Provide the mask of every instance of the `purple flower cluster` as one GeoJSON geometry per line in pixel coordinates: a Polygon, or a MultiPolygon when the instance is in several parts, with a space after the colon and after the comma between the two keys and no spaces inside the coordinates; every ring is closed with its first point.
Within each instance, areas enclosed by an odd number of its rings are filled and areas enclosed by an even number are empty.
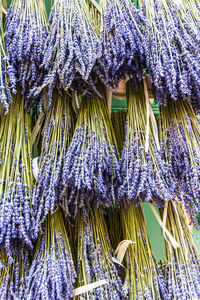
{"type": "MultiPolygon", "coordinates": [[[[94,96],[91,98],[83,98],[81,105],[73,138],[66,153],[62,175],[63,195],[70,190],[71,196],[74,195],[76,200],[73,200],[72,206],[74,204],[76,208],[85,206],[88,207],[89,201],[93,201],[94,197],[90,197],[90,193],[99,197],[99,201],[103,200],[101,204],[107,206],[112,205],[112,201],[116,198],[115,189],[117,186],[120,179],[119,164],[116,149],[114,142],[114,135],[110,116],[109,115],[107,105],[104,100],[94,96]],[[89,194],[89,198],[84,196],[89,194]],[[77,195],[79,195],[79,199],[77,199],[77,195]]],[[[72,202],[70,199],[65,197],[66,201],[72,202]]]]}
{"type": "Polygon", "coordinates": [[[76,278],[76,274],[68,238],[62,213],[62,211],[58,209],[55,213],[47,218],[44,225],[44,232],[39,238],[36,246],[36,250],[29,270],[27,273],[25,280],[25,285],[23,299],[56,299],[70,299],[73,295],[73,286],[76,278]]]}
{"type": "Polygon", "coordinates": [[[4,250],[2,248],[0,251],[0,279],[1,277],[0,286],[0,298],[10,300],[16,299],[17,300],[23,299],[23,296],[25,281],[26,272],[29,270],[30,264],[30,254],[23,244],[19,243],[15,241],[11,246],[11,250],[13,259],[12,262],[8,259],[4,250]]]}
{"type": "MultiPolygon", "coordinates": [[[[21,88],[21,92],[28,98],[30,95],[30,90],[36,86],[41,84],[44,74],[44,70],[41,66],[43,59],[43,52],[45,40],[47,36],[48,27],[46,14],[44,1],[35,1],[24,0],[20,1],[12,1],[8,11],[7,18],[6,45],[8,60],[14,71],[15,77],[21,88]]],[[[14,81],[14,76],[10,77],[11,83],[14,81]]],[[[31,101],[28,105],[33,105],[31,101]]]]}
{"type": "Polygon", "coordinates": [[[199,201],[200,193],[200,159],[199,155],[200,147],[199,140],[200,136],[199,123],[189,103],[182,100],[180,100],[175,103],[170,102],[167,107],[160,107],[161,120],[160,125],[160,129],[162,141],[161,153],[168,166],[169,171],[171,175],[177,183],[176,195],[180,201],[184,203],[185,207],[194,223],[196,223],[195,216],[200,211],[200,205],[199,201]]]}
{"type": "Polygon", "coordinates": [[[5,113],[7,113],[9,109],[9,107],[13,100],[12,99],[11,91],[16,94],[16,83],[13,70],[12,65],[9,64],[4,45],[4,33],[2,29],[3,29],[3,20],[2,5],[2,1],[0,4],[0,101],[3,106],[5,110],[5,113]],[[8,80],[8,75],[9,77],[9,83],[8,80]]]}
{"type": "Polygon", "coordinates": [[[95,208],[90,212],[86,222],[80,214],[78,220],[78,237],[77,278],[78,287],[93,283],[102,280],[106,280],[105,284],[82,295],[83,299],[88,300],[92,299],[97,300],[102,300],[106,299],[119,300],[125,299],[123,292],[121,279],[118,274],[117,268],[112,259],[112,252],[105,221],[102,213],[99,209],[95,208]]]}
{"type": "Polygon", "coordinates": [[[49,212],[52,213],[59,201],[60,194],[62,190],[62,183],[63,165],[65,161],[66,152],[68,148],[73,131],[74,123],[74,113],[71,104],[71,99],[55,93],[54,100],[48,113],[45,126],[43,131],[42,144],[42,151],[40,157],[38,180],[33,191],[33,200],[35,219],[34,237],[37,237],[40,231],[40,227],[49,212]]]}
{"type": "Polygon", "coordinates": [[[41,66],[46,70],[47,74],[44,79],[41,86],[33,91],[34,94],[38,94],[44,87],[48,86],[49,97],[52,98],[53,89],[57,87],[62,87],[66,92],[71,88],[78,92],[85,92],[89,86],[87,83],[89,76],[99,54],[99,40],[88,18],[86,9],[82,1],[72,0],[64,0],[60,1],[56,0],[52,8],[49,20],[50,24],[50,30],[45,43],[43,53],[44,55],[41,66]]]}
{"type": "Polygon", "coordinates": [[[2,118],[2,125],[0,135],[0,151],[1,155],[0,176],[1,179],[0,184],[0,243],[5,249],[8,256],[11,256],[10,247],[11,241],[16,239],[23,240],[25,244],[32,248],[32,243],[30,238],[33,224],[32,197],[32,190],[34,182],[33,178],[31,160],[32,162],[31,143],[31,138],[30,134],[27,135],[27,131],[30,132],[31,128],[30,119],[30,115],[24,111],[24,101],[22,96],[18,93],[15,97],[8,114],[2,118]]]}
{"type": "Polygon", "coordinates": [[[121,172],[123,180],[121,185],[118,190],[119,197],[126,197],[128,201],[133,200],[137,203],[141,201],[149,202],[154,201],[157,205],[159,207],[164,205],[164,201],[168,201],[174,194],[176,186],[169,174],[167,166],[161,156],[154,134],[152,123],[152,119],[149,120],[150,123],[149,128],[149,134],[147,134],[147,123],[146,110],[147,110],[144,93],[143,83],[139,83],[138,90],[133,86],[131,81],[127,83],[128,109],[126,127],[126,137],[120,160],[121,172]],[[148,142],[149,146],[146,150],[146,142],[148,142]]]}
{"type": "Polygon", "coordinates": [[[194,30],[193,23],[189,21],[185,18],[185,13],[181,6],[176,6],[175,1],[165,0],[161,1],[155,0],[145,0],[143,4],[142,10],[147,19],[148,24],[145,31],[144,40],[147,71],[149,73],[153,87],[156,100],[161,104],[167,104],[169,98],[170,99],[177,100],[180,95],[184,99],[189,98],[192,104],[198,109],[200,108],[200,61],[199,48],[200,44],[199,33],[194,30]]]}
{"type": "Polygon", "coordinates": [[[101,37],[102,55],[99,60],[95,70],[106,85],[116,88],[120,80],[125,78],[125,74],[136,77],[140,80],[142,80],[142,75],[144,64],[144,53],[142,36],[143,37],[142,27],[145,23],[145,21],[140,14],[140,12],[136,7],[134,3],[129,0],[117,0],[115,1],[109,0],[106,8],[103,14],[103,27],[101,33],[101,37]]]}

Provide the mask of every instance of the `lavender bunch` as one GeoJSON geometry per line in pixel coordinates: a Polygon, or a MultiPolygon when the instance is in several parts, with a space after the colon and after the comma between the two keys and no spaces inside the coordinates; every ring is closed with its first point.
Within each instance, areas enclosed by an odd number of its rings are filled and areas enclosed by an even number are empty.
{"type": "Polygon", "coordinates": [[[195,1],[189,0],[182,0],[180,3],[184,12],[181,16],[185,25],[190,24],[194,33],[195,33],[197,39],[199,39],[200,21],[200,5],[198,1],[196,0],[195,1]]]}
{"type": "Polygon", "coordinates": [[[67,92],[70,88],[78,92],[86,92],[90,88],[87,82],[92,69],[100,52],[99,39],[90,21],[85,0],[80,1],[78,0],[55,0],[52,8],[49,21],[50,23],[50,30],[44,46],[44,57],[41,66],[44,67],[47,73],[41,86],[33,92],[37,95],[44,87],[48,87],[48,93],[51,100],[52,97],[53,89],[57,87],[61,87],[67,92]]]}
{"type": "Polygon", "coordinates": [[[200,209],[199,196],[200,198],[200,135],[199,122],[191,106],[188,101],[184,101],[181,99],[174,102],[170,100],[167,107],[160,106],[160,130],[161,150],[162,156],[168,166],[169,171],[174,180],[178,182],[176,193],[176,197],[183,203],[193,222],[196,223],[195,216],[200,209]]]}
{"type": "Polygon", "coordinates": [[[27,97],[27,105],[32,105],[33,103],[28,101],[31,89],[41,84],[45,73],[44,68],[41,67],[43,60],[44,43],[47,36],[48,27],[45,4],[45,0],[12,0],[11,4],[8,11],[7,18],[6,46],[9,63],[11,64],[14,69],[16,78],[21,88],[21,92],[27,97]]]}
{"type": "Polygon", "coordinates": [[[10,249],[11,241],[14,240],[21,240],[32,249],[32,243],[30,238],[33,224],[32,197],[32,192],[34,181],[32,171],[32,161],[31,126],[30,116],[24,109],[24,98],[18,92],[14,99],[7,116],[2,117],[0,129],[0,243],[5,249],[8,257],[13,256],[10,249]]]}
{"type": "MultiPolygon", "coordinates": [[[[166,222],[166,227],[170,232],[178,243],[180,248],[174,249],[171,244],[171,243],[166,240],[165,242],[167,262],[164,268],[163,275],[167,277],[165,280],[168,292],[163,295],[163,299],[171,300],[172,299],[182,300],[183,299],[191,300],[200,298],[200,265],[199,254],[195,246],[184,214],[179,204],[173,200],[168,203],[167,217],[166,222]]],[[[161,215],[163,212],[161,209],[161,215]]]]}
{"type": "Polygon", "coordinates": [[[70,299],[73,295],[73,286],[76,278],[76,274],[72,257],[68,236],[63,217],[62,212],[59,208],[55,213],[47,218],[44,225],[44,231],[38,239],[32,263],[26,277],[25,291],[22,299],[56,299],[54,300],[63,299],[70,299]]]}
{"type": "Polygon", "coordinates": [[[98,74],[105,84],[115,89],[120,80],[125,78],[125,75],[130,75],[136,77],[141,81],[144,64],[143,33],[143,25],[145,24],[145,20],[133,2],[129,0],[117,0],[115,1],[109,0],[106,8],[103,13],[103,27],[101,33],[102,55],[98,61],[98,74]]]}
{"type": "Polygon", "coordinates": [[[3,24],[3,1],[1,0],[0,3],[0,101],[2,105],[5,110],[5,113],[7,113],[12,102],[12,98],[11,91],[16,94],[16,88],[15,90],[16,85],[16,81],[14,75],[13,69],[11,65],[9,64],[8,59],[6,52],[5,47],[3,24]]]}
{"type": "Polygon", "coordinates": [[[24,289],[26,273],[29,269],[30,265],[30,254],[24,245],[15,241],[11,247],[12,255],[13,259],[11,263],[10,259],[7,256],[5,250],[1,249],[0,252],[0,298],[9,300],[18,299],[22,299],[24,289]]]}
{"type": "Polygon", "coordinates": [[[167,105],[169,99],[177,100],[180,95],[184,99],[190,99],[191,103],[193,103],[196,109],[200,109],[200,75],[199,35],[199,31],[195,29],[194,22],[190,22],[185,16],[185,12],[182,6],[177,6],[173,1],[167,0],[144,0],[142,9],[148,22],[144,39],[147,70],[150,76],[153,87],[156,100],[161,104],[167,105]]]}
{"type": "Polygon", "coordinates": [[[101,286],[91,290],[77,297],[77,299],[91,299],[98,300],[111,299],[116,300],[121,299],[125,299],[122,288],[122,283],[120,278],[119,278],[117,269],[115,265],[112,260],[112,252],[105,221],[102,213],[98,208],[93,208],[88,216],[87,223],[84,219],[82,213],[80,212],[78,220],[78,238],[77,277],[77,281],[78,287],[80,287],[96,282],[103,280],[107,280],[105,284],[101,286]]]}
{"type": "Polygon", "coordinates": [[[125,264],[127,271],[127,280],[125,286],[127,286],[127,293],[128,299],[146,299],[150,300],[155,299],[162,299],[161,292],[161,288],[164,288],[165,284],[164,279],[159,276],[157,272],[157,266],[154,258],[152,252],[150,244],[148,237],[146,223],[143,210],[141,204],[136,208],[133,202],[127,209],[122,208],[120,212],[120,217],[123,235],[123,240],[130,240],[136,243],[129,246],[125,256],[125,264]]]}
{"type": "Polygon", "coordinates": [[[122,197],[126,196],[127,201],[133,200],[137,203],[143,201],[147,202],[154,201],[157,206],[163,206],[165,201],[170,200],[176,187],[176,182],[173,181],[168,170],[168,168],[160,154],[160,148],[157,133],[157,125],[149,102],[145,100],[143,83],[139,83],[137,89],[130,80],[127,84],[127,89],[128,109],[126,127],[126,136],[123,150],[122,151],[120,163],[123,181],[118,191],[119,196],[122,197]]]}
{"type": "Polygon", "coordinates": [[[75,215],[79,207],[83,207],[86,209],[94,200],[95,195],[99,197],[95,202],[97,206],[101,205],[106,206],[112,205],[112,201],[116,198],[115,189],[120,179],[119,166],[114,133],[107,105],[104,98],[100,99],[95,95],[91,98],[83,97],[79,113],[77,120],[75,132],[65,157],[62,179],[62,183],[64,187],[63,196],[64,196],[67,189],[71,190],[71,197],[65,197],[66,201],[71,202],[74,196],[73,204],[73,214],[75,215]]]}
{"type": "Polygon", "coordinates": [[[40,157],[38,179],[33,192],[33,201],[36,224],[35,222],[34,234],[36,238],[39,233],[41,224],[42,224],[49,212],[52,213],[59,202],[59,198],[62,190],[62,182],[63,164],[64,164],[67,151],[72,135],[74,127],[74,114],[71,103],[71,99],[67,96],[59,94],[58,92],[54,92],[54,100],[49,111],[48,112],[44,129],[42,135],[42,148],[40,157]]]}

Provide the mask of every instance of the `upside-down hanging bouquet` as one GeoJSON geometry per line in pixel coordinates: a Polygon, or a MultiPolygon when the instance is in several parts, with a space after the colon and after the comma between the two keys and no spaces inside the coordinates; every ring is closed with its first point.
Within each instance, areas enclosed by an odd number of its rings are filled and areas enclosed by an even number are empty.
{"type": "Polygon", "coordinates": [[[8,112],[10,104],[13,102],[11,92],[12,90],[12,93],[16,93],[16,81],[13,68],[11,64],[9,64],[8,58],[6,53],[5,44],[4,36],[5,38],[4,29],[3,1],[0,1],[0,101],[6,113],[8,112]]]}
{"type": "Polygon", "coordinates": [[[174,179],[178,184],[176,191],[176,195],[179,199],[183,203],[193,222],[196,223],[195,216],[198,212],[200,208],[199,200],[200,194],[200,133],[199,122],[190,103],[181,99],[180,99],[175,102],[169,100],[167,107],[163,106],[160,106],[160,129],[161,151],[163,159],[166,163],[174,179]]]}
{"type": "Polygon", "coordinates": [[[31,122],[30,115],[24,109],[24,99],[19,92],[14,98],[8,114],[2,117],[0,129],[0,184],[0,244],[4,246],[8,256],[12,256],[10,250],[12,240],[19,240],[24,241],[25,244],[32,248],[31,233],[33,229],[33,223],[32,192],[34,181],[32,169],[32,154],[31,131],[31,122]]]}
{"type": "MultiPolygon", "coordinates": [[[[74,128],[74,112],[71,103],[71,98],[63,93],[54,91],[53,101],[46,118],[45,124],[42,133],[42,147],[39,159],[38,181],[34,187],[33,196],[35,219],[34,235],[36,238],[40,231],[41,225],[48,214],[53,212],[59,203],[59,199],[63,188],[62,183],[63,166],[65,161],[65,157],[70,143],[74,128]]],[[[67,215],[67,207],[65,207],[65,212],[67,215]]]]}
{"type": "Polygon", "coordinates": [[[154,201],[159,206],[164,206],[164,201],[168,201],[172,196],[176,187],[176,183],[170,175],[167,166],[161,156],[156,122],[148,99],[145,99],[145,91],[143,82],[139,83],[136,87],[134,81],[130,80],[127,84],[127,93],[128,109],[126,125],[126,134],[125,141],[120,160],[121,172],[123,180],[121,185],[118,190],[119,197],[125,197],[129,201],[133,200],[136,203],[143,201],[147,202],[154,201]]]}
{"type": "Polygon", "coordinates": [[[30,99],[31,89],[41,84],[45,72],[41,65],[43,61],[45,40],[47,36],[48,28],[47,16],[46,15],[45,1],[35,0],[36,1],[24,0],[12,0],[11,4],[9,7],[7,15],[6,32],[6,38],[5,38],[8,60],[14,70],[15,77],[21,88],[21,93],[26,96],[26,106],[33,106],[33,99],[30,99]]]}
{"type": "Polygon", "coordinates": [[[107,105],[105,98],[101,99],[95,95],[91,98],[85,97],[82,98],[81,106],[79,112],[73,137],[65,157],[63,172],[62,176],[63,194],[66,204],[72,205],[73,214],[76,215],[77,209],[82,207],[86,210],[95,199],[96,205],[109,206],[113,204],[113,200],[117,200],[115,188],[118,186],[120,179],[119,165],[113,128],[107,105]],[[65,197],[66,193],[70,191],[70,195],[65,197]]]}
{"type": "Polygon", "coordinates": [[[88,78],[99,54],[99,39],[92,26],[87,11],[87,6],[84,0],[83,1],[75,0],[55,0],[52,8],[49,20],[50,24],[50,28],[48,36],[44,45],[44,57],[41,65],[47,73],[43,81],[41,86],[33,90],[33,94],[38,94],[44,87],[48,87],[48,94],[51,100],[52,99],[53,89],[57,87],[61,87],[67,92],[70,88],[78,92],[91,92],[92,87],[95,88],[93,82],[88,78]],[[88,85],[88,79],[90,82],[88,85]]]}
{"type": "Polygon", "coordinates": [[[149,73],[154,90],[154,95],[157,101],[162,104],[167,104],[169,99],[177,100],[180,95],[184,99],[189,99],[196,109],[199,110],[200,106],[200,61],[199,48],[200,44],[199,33],[196,19],[199,14],[198,6],[196,1],[192,1],[191,6],[188,2],[184,10],[184,4],[177,5],[175,1],[167,0],[144,0],[143,3],[142,10],[147,20],[144,40],[147,71],[149,73]]]}
{"type": "Polygon", "coordinates": [[[32,262],[28,271],[26,274],[24,289],[23,299],[62,299],[70,299],[73,295],[73,286],[75,283],[76,277],[76,273],[73,260],[67,231],[62,212],[59,208],[54,214],[48,216],[43,225],[44,227],[44,231],[38,239],[32,262]]]}
{"type": "Polygon", "coordinates": [[[104,83],[112,88],[116,88],[118,85],[120,80],[125,78],[126,75],[133,76],[141,81],[142,79],[143,68],[145,64],[144,57],[143,34],[143,29],[145,22],[145,20],[140,13],[140,10],[136,8],[134,2],[127,0],[108,0],[107,6],[104,9],[102,18],[103,22],[101,33],[101,38],[102,54],[95,69],[95,70],[104,83]]]}

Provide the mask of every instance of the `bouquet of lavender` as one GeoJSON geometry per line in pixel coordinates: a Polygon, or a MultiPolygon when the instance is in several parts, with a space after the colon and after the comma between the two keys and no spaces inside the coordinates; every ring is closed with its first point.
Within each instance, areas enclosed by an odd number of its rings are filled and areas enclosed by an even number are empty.
{"type": "Polygon", "coordinates": [[[181,99],[174,102],[169,100],[168,107],[160,106],[160,128],[161,150],[162,156],[168,166],[171,175],[178,184],[176,192],[176,196],[182,201],[193,222],[196,223],[195,216],[200,209],[199,196],[200,198],[200,132],[199,123],[195,114],[191,106],[188,101],[184,101],[181,99]]]}
{"type": "Polygon", "coordinates": [[[164,289],[165,282],[157,273],[157,266],[154,258],[152,252],[148,237],[145,219],[143,210],[141,205],[135,207],[134,203],[131,203],[127,210],[121,208],[120,217],[123,234],[123,240],[130,240],[136,243],[129,246],[126,253],[125,258],[125,263],[127,270],[127,281],[125,286],[127,286],[127,293],[128,299],[162,299],[161,294],[161,288],[164,289]]]}
{"type": "MultiPolygon", "coordinates": [[[[199,32],[197,28],[195,30],[194,22],[190,22],[185,16],[184,10],[181,6],[177,6],[174,1],[166,0],[144,0],[143,7],[142,9],[146,17],[148,23],[144,40],[146,58],[147,70],[150,76],[154,90],[154,94],[157,101],[162,104],[167,104],[168,100],[169,99],[177,100],[179,95],[184,99],[189,98],[196,108],[200,110],[200,65],[199,44],[200,46],[199,32]]],[[[195,4],[193,0],[193,8],[195,4]]]]}
{"type": "Polygon", "coordinates": [[[63,217],[62,212],[59,208],[55,213],[47,218],[44,225],[44,231],[38,239],[32,263],[26,277],[25,291],[22,299],[41,299],[39,300],[48,299],[70,299],[73,295],[73,286],[76,278],[76,274],[72,257],[68,236],[63,217]]]}
{"type": "Polygon", "coordinates": [[[3,5],[2,0],[0,2],[0,101],[2,105],[5,110],[5,113],[7,113],[9,109],[9,107],[12,102],[12,98],[11,91],[16,94],[16,82],[12,66],[8,63],[8,58],[5,51],[4,33],[3,26],[3,5]],[[8,79],[9,76],[9,81],[8,79]]]}
{"type": "Polygon", "coordinates": [[[159,150],[159,144],[157,132],[157,125],[149,102],[145,100],[143,83],[139,83],[136,89],[130,80],[127,84],[127,89],[128,109],[126,127],[126,137],[120,163],[123,180],[121,186],[119,187],[118,194],[122,197],[126,195],[128,201],[133,200],[137,203],[141,201],[154,201],[159,206],[165,205],[163,201],[171,199],[176,186],[169,173],[165,162],[161,157],[159,150]]]}
{"type": "Polygon", "coordinates": [[[44,67],[47,73],[41,86],[33,92],[37,95],[44,87],[48,86],[50,100],[52,97],[54,87],[62,87],[66,92],[71,88],[78,92],[85,92],[89,86],[87,83],[89,76],[99,54],[100,48],[99,43],[99,39],[92,26],[88,15],[87,6],[84,0],[81,1],[77,0],[55,0],[52,8],[49,21],[50,23],[50,30],[44,46],[44,55],[41,67],[44,67]]]}
{"type": "MultiPolygon", "coordinates": [[[[174,249],[169,241],[165,240],[167,262],[162,273],[162,268],[158,271],[165,276],[165,284],[168,290],[168,292],[163,295],[163,299],[171,300],[172,299],[182,300],[183,299],[191,300],[200,298],[200,263],[199,254],[194,243],[184,214],[180,206],[177,202],[171,201],[168,204],[166,224],[166,229],[168,229],[180,246],[176,249],[174,249]]],[[[161,215],[163,212],[161,209],[161,215]]]]}
{"type": "Polygon", "coordinates": [[[125,75],[129,75],[137,77],[141,81],[144,64],[143,33],[143,26],[145,21],[133,2],[129,0],[115,0],[117,1],[108,0],[108,5],[103,14],[103,27],[101,33],[102,55],[98,61],[98,74],[105,84],[115,89],[120,80],[125,78],[125,75]]]}
{"type": "Polygon", "coordinates": [[[1,121],[0,134],[0,243],[4,246],[8,256],[12,255],[10,251],[11,240],[22,239],[27,246],[32,247],[30,236],[31,234],[33,223],[32,198],[32,192],[34,181],[32,171],[32,152],[30,115],[24,111],[24,98],[18,93],[14,98],[13,104],[11,106],[8,115],[3,117],[1,121]]]}
{"type": "Polygon", "coordinates": [[[57,92],[54,92],[54,100],[48,113],[44,129],[42,135],[43,135],[42,142],[42,149],[40,157],[38,180],[33,192],[33,202],[36,222],[34,234],[36,238],[39,233],[41,225],[48,213],[53,213],[54,210],[59,199],[62,188],[62,179],[63,165],[65,160],[66,152],[70,143],[74,127],[74,114],[71,103],[71,99],[67,96],[61,95],[57,92]]]}
{"type": "MultiPolygon", "coordinates": [[[[15,75],[24,95],[28,97],[30,96],[30,90],[41,83],[44,75],[44,70],[41,66],[43,59],[43,51],[45,40],[47,36],[48,26],[45,5],[45,1],[35,0],[12,0],[11,4],[8,11],[7,18],[6,46],[7,50],[8,59],[15,71],[15,75]]],[[[33,101],[25,103],[28,105],[32,105],[33,101]]]]}
{"type": "Polygon", "coordinates": [[[75,199],[72,204],[74,206],[73,213],[75,213],[78,207],[83,207],[86,209],[94,200],[95,195],[98,196],[98,200],[95,200],[98,207],[100,203],[105,206],[110,206],[115,198],[115,187],[117,186],[120,179],[119,165],[118,160],[115,139],[112,124],[107,105],[104,98],[100,100],[96,95],[91,98],[83,97],[76,125],[75,132],[65,157],[62,179],[62,183],[64,187],[63,196],[68,187],[71,191],[71,197],[65,197],[66,201],[70,200],[72,196],[76,198],[75,199]]]}
{"type": "Polygon", "coordinates": [[[17,299],[21,299],[24,291],[25,280],[26,274],[30,266],[30,255],[29,251],[25,248],[24,244],[19,243],[15,241],[11,247],[12,255],[13,259],[11,263],[10,259],[7,256],[5,250],[1,249],[0,252],[0,298],[10,300],[17,299]]]}
{"type": "Polygon", "coordinates": [[[125,299],[122,288],[122,284],[121,280],[118,275],[117,269],[112,259],[112,255],[110,242],[108,236],[106,225],[102,212],[99,209],[95,208],[91,210],[88,216],[87,223],[84,219],[81,213],[77,219],[78,223],[78,256],[77,260],[78,265],[77,270],[77,279],[78,287],[80,287],[100,281],[105,281],[103,285],[86,292],[79,296],[78,299],[91,299],[98,300],[111,299],[116,300],[125,299]]]}

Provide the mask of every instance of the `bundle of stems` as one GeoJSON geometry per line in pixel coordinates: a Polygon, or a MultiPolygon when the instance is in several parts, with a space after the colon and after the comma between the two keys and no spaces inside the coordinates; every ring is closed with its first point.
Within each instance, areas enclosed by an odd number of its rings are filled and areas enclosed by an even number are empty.
{"type": "Polygon", "coordinates": [[[73,133],[75,120],[74,112],[72,106],[70,97],[61,94],[55,90],[52,104],[48,112],[42,134],[42,146],[39,165],[38,180],[37,184],[35,186],[33,194],[33,201],[35,217],[36,222],[34,232],[36,238],[39,233],[41,225],[50,211],[51,214],[59,203],[59,199],[62,188],[62,178],[63,166],[67,150],[73,133]]]}
{"type": "Polygon", "coordinates": [[[118,275],[117,267],[114,263],[112,259],[112,250],[109,239],[107,230],[106,225],[103,214],[97,207],[91,209],[86,222],[81,212],[81,210],[77,219],[78,233],[78,238],[77,277],[77,284],[79,288],[86,285],[104,280],[104,284],[96,288],[86,292],[76,298],[78,299],[93,299],[97,300],[111,299],[115,300],[120,299],[124,299],[122,288],[122,284],[121,280],[118,275]]]}
{"type": "Polygon", "coordinates": [[[200,196],[200,133],[199,122],[189,102],[180,99],[175,102],[169,101],[168,106],[160,106],[160,130],[161,150],[162,156],[168,166],[170,174],[178,184],[176,191],[176,195],[184,204],[187,211],[190,215],[191,219],[195,222],[195,216],[200,209],[200,205],[198,200],[200,196]]]}
{"type": "Polygon", "coordinates": [[[126,114],[125,110],[120,110],[119,112],[113,113],[112,113],[111,117],[114,130],[116,138],[118,149],[118,150],[121,155],[121,151],[122,152],[125,139],[125,134],[126,118],[126,114]]]}
{"type": "Polygon", "coordinates": [[[12,101],[11,89],[13,93],[16,93],[16,88],[15,90],[16,84],[15,77],[14,75],[12,66],[9,64],[5,48],[4,34],[3,13],[3,0],[1,0],[0,3],[0,101],[5,110],[5,113],[7,113],[9,109],[10,103],[11,105],[12,101]],[[8,75],[9,77],[9,83],[8,80],[8,75]]]}
{"type": "MultiPolygon", "coordinates": [[[[194,22],[191,21],[185,17],[185,11],[181,4],[180,6],[175,4],[175,1],[167,0],[144,0],[142,9],[146,17],[148,23],[144,39],[147,70],[149,74],[153,85],[155,98],[161,104],[167,104],[169,98],[170,99],[177,100],[180,95],[184,99],[189,98],[196,108],[196,109],[200,109],[200,76],[199,78],[200,70],[199,39],[199,33],[198,29],[195,30],[194,22]]],[[[193,0],[193,8],[195,2],[193,0]]]]}
{"type": "Polygon", "coordinates": [[[130,0],[108,0],[107,5],[103,12],[103,24],[101,32],[101,37],[102,55],[98,61],[98,74],[105,84],[112,88],[116,88],[120,80],[125,78],[125,74],[136,77],[141,81],[145,60],[143,42],[143,30],[145,22],[143,15],[140,14],[140,10],[136,8],[135,3],[130,0]]]}
{"type": "Polygon", "coordinates": [[[181,15],[182,19],[183,17],[183,22],[186,24],[190,24],[192,27],[193,32],[196,36],[197,37],[199,42],[200,42],[199,36],[198,36],[200,28],[200,4],[198,0],[192,1],[194,0],[182,0],[180,3],[182,6],[184,10],[184,14],[181,15]]]}
{"type": "Polygon", "coordinates": [[[76,215],[78,207],[82,207],[86,210],[94,200],[97,207],[101,204],[104,206],[108,206],[112,205],[114,199],[116,200],[115,190],[120,180],[119,164],[116,147],[116,143],[110,115],[109,114],[107,105],[105,98],[101,99],[95,95],[91,98],[83,97],[77,120],[75,132],[65,157],[62,179],[62,183],[64,187],[63,194],[64,196],[68,187],[71,191],[70,197],[65,197],[66,201],[71,202],[73,206],[73,214],[76,215]],[[73,196],[75,199],[72,203],[73,196]]]}
{"type": "MultiPolygon", "coordinates": [[[[173,236],[180,246],[176,249],[174,249],[169,241],[165,240],[166,254],[166,259],[167,259],[163,274],[166,276],[165,282],[165,286],[167,286],[168,292],[162,299],[175,299],[180,300],[184,299],[191,300],[200,298],[200,264],[199,253],[193,241],[191,233],[189,228],[183,211],[179,203],[171,200],[168,204],[166,223],[166,228],[173,236]]],[[[161,209],[161,215],[163,215],[163,209],[161,209]]]]}
{"type": "Polygon", "coordinates": [[[8,115],[2,117],[0,129],[0,200],[0,244],[3,244],[8,255],[10,254],[10,241],[16,239],[23,240],[25,244],[32,248],[32,243],[30,238],[33,227],[32,193],[34,182],[32,171],[32,162],[31,123],[30,116],[24,109],[24,98],[18,92],[14,99],[9,111],[8,115]]]}
{"type": "Polygon", "coordinates": [[[148,238],[146,223],[142,207],[140,204],[136,208],[133,202],[127,209],[122,208],[120,212],[120,217],[123,234],[123,240],[129,240],[135,242],[135,244],[129,245],[124,259],[127,270],[126,280],[127,292],[128,299],[162,299],[160,290],[160,286],[165,285],[161,277],[158,278],[157,267],[148,238]]]}
{"type": "MultiPolygon", "coordinates": [[[[98,56],[99,56],[100,50],[99,39],[91,23],[86,0],[78,1],[80,0],[55,0],[51,12],[49,21],[50,23],[50,28],[48,36],[44,46],[44,56],[42,64],[47,73],[41,86],[34,90],[34,94],[38,94],[44,87],[48,87],[48,93],[51,100],[52,98],[53,89],[57,87],[61,87],[67,92],[70,88],[78,92],[91,92],[92,88],[88,85],[89,76],[98,56]]],[[[93,85],[92,80],[90,85],[93,85]]]]}
{"type": "Polygon", "coordinates": [[[43,60],[43,49],[48,30],[48,21],[46,13],[45,2],[44,0],[12,0],[11,4],[8,11],[7,18],[6,45],[8,60],[14,69],[16,78],[21,88],[21,92],[26,96],[27,100],[26,104],[31,106],[34,102],[29,98],[31,89],[41,84],[44,74],[44,68],[41,68],[41,64],[43,60]]]}
{"type": "Polygon", "coordinates": [[[11,264],[9,259],[4,249],[0,249],[0,298],[9,300],[18,299],[22,299],[24,289],[26,273],[29,269],[30,265],[30,253],[22,243],[14,242],[12,245],[12,253],[13,261],[11,264]]]}
{"type": "Polygon", "coordinates": [[[121,171],[123,180],[121,185],[118,190],[118,193],[120,197],[126,196],[126,200],[129,201],[133,200],[137,203],[143,201],[147,202],[154,201],[158,207],[164,204],[163,200],[168,201],[172,196],[175,188],[174,183],[169,175],[167,166],[161,156],[159,150],[159,143],[157,131],[157,124],[149,102],[145,99],[143,82],[139,83],[136,88],[134,84],[130,79],[127,84],[127,93],[128,109],[126,127],[126,134],[124,146],[122,153],[120,162],[121,166],[121,171]]]}
{"type": "Polygon", "coordinates": [[[25,279],[25,291],[23,295],[23,299],[50,299],[54,300],[61,299],[70,299],[73,295],[73,287],[76,277],[76,273],[72,257],[71,250],[62,211],[59,209],[53,214],[48,216],[44,224],[44,231],[40,237],[38,238],[32,263],[25,279]]]}

